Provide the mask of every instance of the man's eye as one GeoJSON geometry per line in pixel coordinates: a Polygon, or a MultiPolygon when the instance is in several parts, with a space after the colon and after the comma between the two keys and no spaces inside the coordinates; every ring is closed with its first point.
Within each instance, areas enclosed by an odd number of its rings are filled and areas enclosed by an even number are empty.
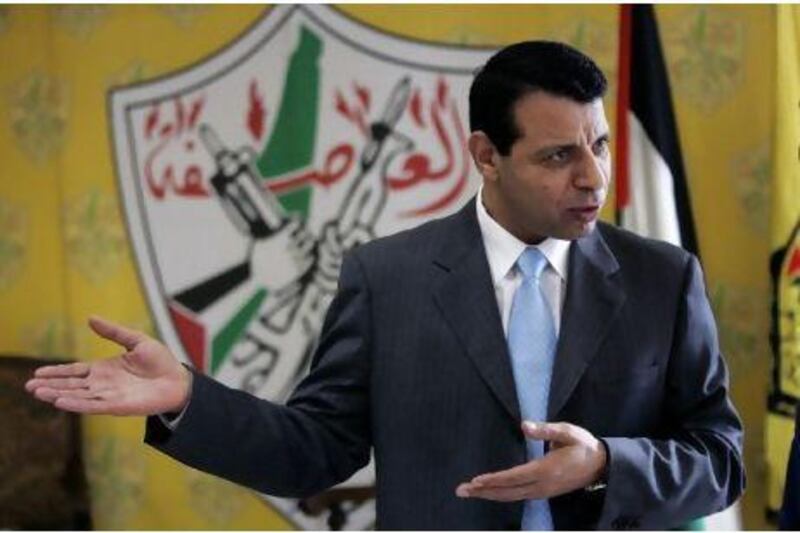
{"type": "Polygon", "coordinates": [[[551,163],[560,163],[564,162],[568,159],[570,151],[566,149],[562,149],[550,153],[545,156],[545,161],[551,163]]]}
{"type": "Polygon", "coordinates": [[[602,138],[597,140],[594,144],[594,153],[597,155],[605,154],[609,149],[609,138],[602,138]]]}

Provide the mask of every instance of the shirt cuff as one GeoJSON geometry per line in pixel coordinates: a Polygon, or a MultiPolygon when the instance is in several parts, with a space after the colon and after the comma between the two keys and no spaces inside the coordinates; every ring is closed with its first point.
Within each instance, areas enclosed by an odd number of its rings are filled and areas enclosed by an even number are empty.
{"type": "Polygon", "coordinates": [[[598,480],[583,489],[587,492],[595,492],[607,489],[609,469],[611,457],[608,445],[604,439],[600,438],[599,440],[604,446],[606,454],[606,464],[602,473],[598,480]]]}
{"type": "Polygon", "coordinates": [[[185,405],[182,410],[178,412],[164,413],[158,414],[157,416],[164,426],[166,426],[169,430],[174,431],[176,430],[181,420],[184,416],[191,402],[192,388],[193,376],[191,371],[189,371],[190,380],[189,387],[189,396],[185,405]]]}

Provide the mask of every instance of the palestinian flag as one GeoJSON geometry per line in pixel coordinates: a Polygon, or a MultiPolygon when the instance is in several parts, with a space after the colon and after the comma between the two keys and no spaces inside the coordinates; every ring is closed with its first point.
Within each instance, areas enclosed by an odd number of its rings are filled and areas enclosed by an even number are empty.
{"type": "MultiPolygon", "coordinates": [[[[616,177],[616,207],[618,224],[638,234],[672,243],[699,256],[699,252],[686,177],[672,105],[672,98],[653,5],[621,5],[617,114],[616,177]]],[[[688,525],[689,529],[741,529],[738,504],[728,510],[688,525]]]]}
{"type": "Polygon", "coordinates": [[[662,53],[656,19],[652,5],[622,5],[621,9],[619,70],[617,112],[616,183],[617,216],[620,225],[642,235],[667,241],[685,248],[696,254],[698,250],[683,162],[672,107],[670,90],[662,53]]]}

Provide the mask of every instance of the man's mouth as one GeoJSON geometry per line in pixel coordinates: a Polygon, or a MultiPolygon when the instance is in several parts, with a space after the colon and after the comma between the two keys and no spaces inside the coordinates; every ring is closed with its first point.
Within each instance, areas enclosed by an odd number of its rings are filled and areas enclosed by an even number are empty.
{"type": "Polygon", "coordinates": [[[576,207],[568,208],[568,212],[577,218],[585,222],[590,222],[594,220],[597,216],[600,210],[600,206],[596,204],[591,205],[577,206],[576,207]]]}

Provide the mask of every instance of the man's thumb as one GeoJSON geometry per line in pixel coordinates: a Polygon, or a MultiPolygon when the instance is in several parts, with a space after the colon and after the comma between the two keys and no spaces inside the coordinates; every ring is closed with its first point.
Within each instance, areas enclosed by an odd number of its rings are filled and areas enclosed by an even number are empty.
{"type": "Polygon", "coordinates": [[[523,421],[522,426],[523,432],[527,438],[536,440],[549,441],[560,444],[568,444],[574,440],[564,424],[523,421]]]}

